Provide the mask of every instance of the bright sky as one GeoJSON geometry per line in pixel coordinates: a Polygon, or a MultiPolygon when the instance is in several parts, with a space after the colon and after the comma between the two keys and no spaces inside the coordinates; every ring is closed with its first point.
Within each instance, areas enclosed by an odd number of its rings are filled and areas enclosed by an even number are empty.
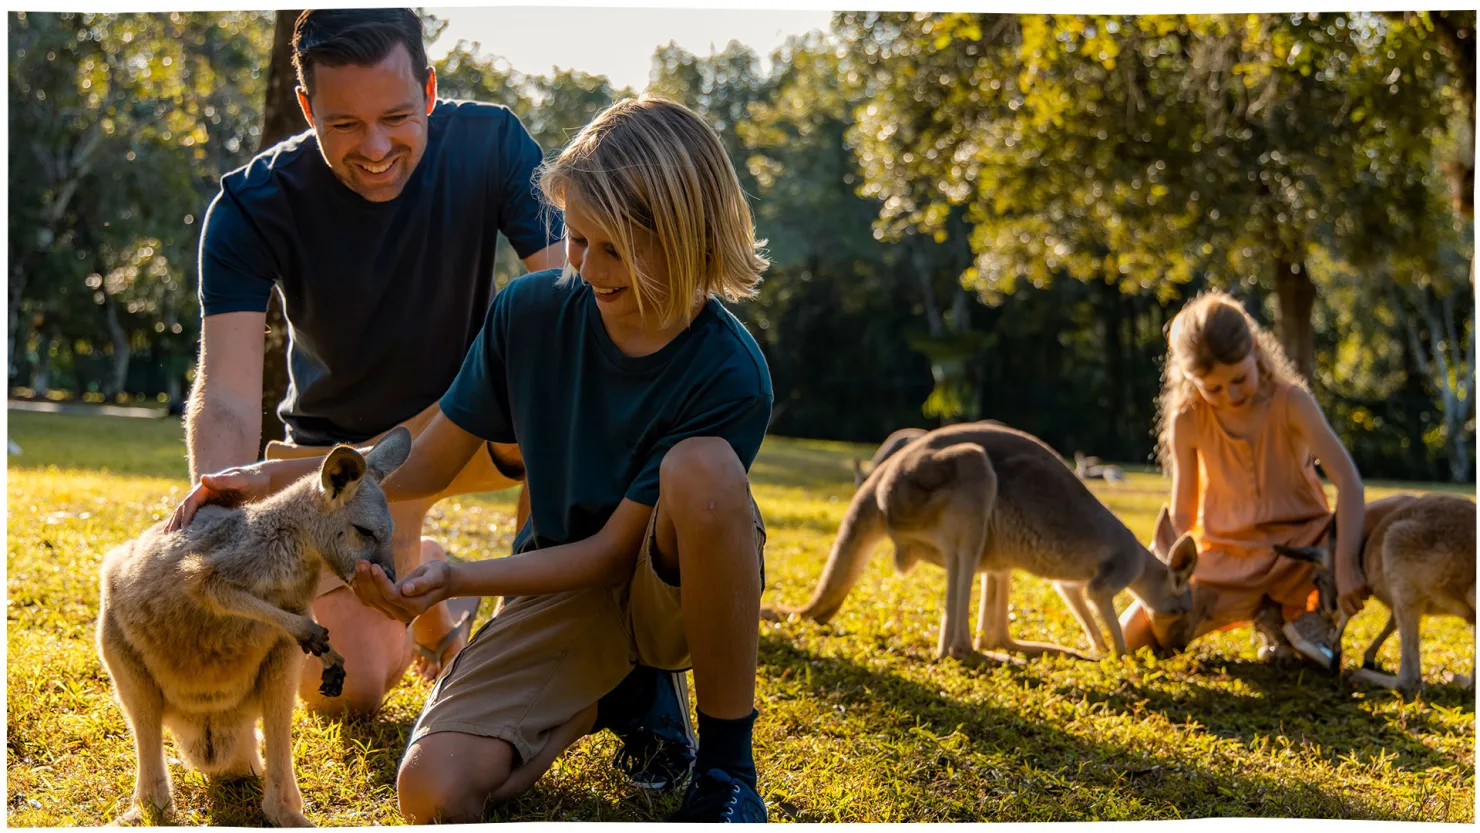
{"type": "Polygon", "coordinates": [[[789,11],[714,9],[507,7],[481,8],[429,8],[425,9],[449,24],[438,39],[428,46],[428,58],[438,60],[462,40],[480,42],[482,55],[503,56],[514,69],[526,74],[547,75],[554,66],[607,76],[615,88],[627,86],[639,92],[647,86],[653,51],[671,41],[701,58],[722,50],[734,39],[758,52],[765,67],[770,53],[790,36],[829,28],[831,13],[819,10],[789,11]]]}

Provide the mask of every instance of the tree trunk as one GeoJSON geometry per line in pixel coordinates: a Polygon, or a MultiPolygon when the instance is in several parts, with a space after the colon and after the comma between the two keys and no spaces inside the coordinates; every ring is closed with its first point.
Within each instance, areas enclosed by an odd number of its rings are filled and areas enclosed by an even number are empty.
{"type": "Polygon", "coordinates": [[[276,14],[272,52],[267,80],[262,131],[259,149],[265,149],[308,128],[296,96],[297,77],[292,65],[291,41],[294,26],[302,10],[278,10],[276,14]]]}
{"type": "Polygon", "coordinates": [[[9,275],[8,310],[8,378],[15,376],[17,369],[16,359],[18,346],[24,343],[24,335],[21,331],[21,308],[26,282],[26,270],[22,268],[15,256],[15,248],[11,247],[12,267],[9,275]]]}
{"type": "Polygon", "coordinates": [[[1450,179],[1454,206],[1465,218],[1473,218],[1473,204],[1476,108],[1476,77],[1475,10],[1455,10],[1430,12],[1433,29],[1444,50],[1451,56],[1455,71],[1455,82],[1467,115],[1465,123],[1469,128],[1456,155],[1444,163],[1445,172],[1450,179]]]}
{"type": "Polygon", "coordinates": [[[1398,320],[1404,325],[1415,358],[1424,374],[1431,379],[1439,395],[1448,446],[1447,458],[1453,482],[1469,482],[1471,457],[1466,427],[1472,413],[1475,384],[1475,339],[1473,318],[1469,336],[1461,351],[1454,322],[1453,294],[1437,300],[1432,297],[1429,290],[1419,289],[1411,293],[1421,319],[1416,321],[1405,315],[1398,320]],[[1428,336],[1427,351],[1419,333],[1420,323],[1426,325],[1428,336]]]}
{"type": "MultiPolygon", "coordinates": [[[[291,41],[294,25],[302,10],[279,10],[276,14],[273,46],[267,80],[267,90],[263,113],[263,126],[259,150],[267,148],[295,134],[305,126],[295,93],[296,75],[292,65],[291,41]]],[[[258,452],[260,457],[268,441],[285,438],[285,429],[276,412],[277,405],[285,398],[288,384],[287,344],[288,340],[280,293],[274,291],[270,298],[264,347],[261,435],[258,452]]]]}
{"type": "Polygon", "coordinates": [[[36,397],[41,398],[50,390],[51,350],[52,335],[41,331],[38,335],[38,357],[36,365],[32,370],[30,385],[36,397]]]}
{"type": "Polygon", "coordinates": [[[1302,376],[1314,387],[1314,335],[1312,315],[1317,290],[1302,262],[1275,261],[1274,283],[1279,306],[1278,334],[1284,350],[1302,376]]]}
{"type": "Polygon", "coordinates": [[[1089,453],[1105,455],[1115,454],[1121,460],[1126,442],[1124,430],[1129,424],[1125,383],[1125,366],[1122,334],[1123,308],[1124,298],[1118,284],[1101,280],[1100,285],[1103,315],[1103,343],[1106,362],[1109,399],[1108,403],[1110,419],[1105,422],[1111,436],[1109,446],[1089,453]]]}
{"type": "Polygon", "coordinates": [[[926,252],[924,238],[919,235],[912,235],[910,245],[910,255],[915,274],[921,286],[923,303],[929,334],[934,338],[940,337],[944,332],[943,317],[936,301],[933,289],[933,271],[926,252]]]}
{"type": "Polygon", "coordinates": [[[109,376],[103,381],[102,392],[107,400],[112,401],[124,390],[131,356],[128,337],[118,318],[118,303],[114,297],[104,292],[104,311],[105,325],[113,351],[112,367],[109,376]]]}
{"type": "Polygon", "coordinates": [[[1410,458],[1424,461],[1424,474],[1417,479],[1435,479],[1441,476],[1427,454],[1423,425],[1419,413],[1431,409],[1433,400],[1427,387],[1427,375],[1426,362],[1421,353],[1421,347],[1415,338],[1404,336],[1407,329],[1402,322],[1406,322],[1410,314],[1401,291],[1394,291],[1400,333],[1397,340],[1401,346],[1404,372],[1404,380],[1398,392],[1403,405],[1401,413],[1408,441],[1410,458]]]}

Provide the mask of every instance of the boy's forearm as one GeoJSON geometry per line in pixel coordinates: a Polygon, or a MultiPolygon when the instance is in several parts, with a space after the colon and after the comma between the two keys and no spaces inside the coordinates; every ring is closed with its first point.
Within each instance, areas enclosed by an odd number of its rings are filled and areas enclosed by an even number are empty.
{"type": "Polygon", "coordinates": [[[382,487],[387,501],[392,503],[427,498],[440,494],[450,483],[452,479],[413,465],[405,464],[383,482],[382,487]]]}
{"type": "Polygon", "coordinates": [[[450,596],[520,595],[543,595],[600,586],[612,586],[631,576],[636,554],[618,554],[605,545],[598,535],[580,542],[483,561],[454,564],[450,596]]]}
{"type": "Polygon", "coordinates": [[[482,440],[459,427],[439,411],[433,417],[427,428],[414,439],[409,458],[381,484],[387,500],[393,502],[433,497],[442,493],[452,482],[482,446],[482,440]]]}

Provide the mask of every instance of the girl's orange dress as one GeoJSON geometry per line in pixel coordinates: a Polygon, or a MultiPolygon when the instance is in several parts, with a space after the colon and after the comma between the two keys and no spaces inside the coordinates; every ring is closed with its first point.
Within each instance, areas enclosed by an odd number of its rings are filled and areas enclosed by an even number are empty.
{"type": "Polygon", "coordinates": [[[1314,454],[1300,447],[1287,429],[1290,383],[1277,380],[1267,415],[1251,438],[1238,438],[1226,432],[1210,406],[1199,397],[1192,407],[1199,464],[1199,517],[1192,532],[1199,545],[1199,558],[1192,581],[1218,593],[1207,616],[1212,628],[1226,628],[1250,621],[1267,596],[1280,606],[1287,622],[1314,606],[1313,565],[1276,555],[1272,545],[1311,546],[1320,543],[1332,513],[1314,467],[1314,454]]]}

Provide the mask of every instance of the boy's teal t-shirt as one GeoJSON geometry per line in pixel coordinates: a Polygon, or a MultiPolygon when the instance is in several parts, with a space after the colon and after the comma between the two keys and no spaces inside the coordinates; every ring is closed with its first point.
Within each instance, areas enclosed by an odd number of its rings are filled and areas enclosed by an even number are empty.
{"type": "Polygon", "coordinates": [[[707,436],[727,439],[748,472],[769,424],[773,395],[768,367],[755,341],[738,320],[716,300],[710,300],[688,328],[656,353],[636,358],[624,356],[607,335],[591,288],[580,280],[561,286],[557,269],[516,278],[497,294],[483,327],[439,406],[449,419],[468,432],[494,443],[518,443],[524,460],[532,514],[514,541],[514,553],[587,539],[601,529],[624,497],[651,507],[659,500],[659,465],[668,450],[685,438],[707,436]]]}

